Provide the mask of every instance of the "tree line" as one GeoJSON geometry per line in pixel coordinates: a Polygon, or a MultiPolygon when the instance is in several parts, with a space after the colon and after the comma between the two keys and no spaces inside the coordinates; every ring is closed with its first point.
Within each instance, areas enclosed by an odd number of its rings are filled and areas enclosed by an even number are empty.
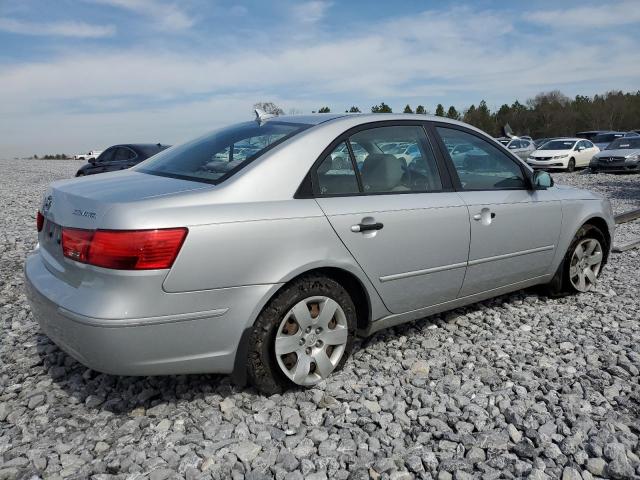
{"type": "MultiPolygon", "coordinates": [[[[633,93],[627,93],[620,91],[610,91],[603,94],[597,94],[592,97],[581,95],[571,98],[557,90],[541,93],[523,103],[516,100],[511,104],[504,104],[494,111],[489,108],[485,100],[480,101],[478,105],[473,104],[460,113],[452,104],[447,110],[443,104],[437,104],[434,115],[463,121],[477,127],[494,136],[500,136],[504,125],[509,124],[515,133],[521,135],[529,135],[535,138],[561,136],[571,136],[580,131],[587,130],[616,130],[625,131],[640,129],[640,90],[633,93]]],[[[430,114],[425,105],[417,105],[414,110],[408,103],[403,109],[403,113],[430,114]]],[[[392,113],[392,108],[384,102],[370,108],[371,113],[392,113]]],[[[275,107],[276,111],[266,109],[269,113],[284,114],[283,110],[271,103],[255,104],[275,107]]],[[[352,106],[344,113],[361,113],[359,106],[352,106]]],[[[331,113],[330,107],[322,106],[316,113],[331,113]]],[[[294,109],[291,113],[302,113],[294,109]]]]}

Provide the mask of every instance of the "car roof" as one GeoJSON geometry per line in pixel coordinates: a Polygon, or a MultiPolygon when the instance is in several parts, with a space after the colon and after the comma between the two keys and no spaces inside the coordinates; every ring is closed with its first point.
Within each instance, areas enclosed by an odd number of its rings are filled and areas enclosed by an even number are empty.
{"type": "Polygon", "coordinates": [[[467,127],[474,128],[468,124],[445,117],[423,114],[387,113],[345,113],[337,114],[320,114],[298,115],[284,115],[270,118],[265,121],[306,124],[307,125],[333,124],[341,122],[363,124],[378,121],[416,120],[421,121],[433,121],[443,123],[455,124],[467,127]]]}
{"type": "Polygon", "coordinates": [[[590,140],[582,138],[574,137],[555,137],[548,140],[553,141],[575,141],[573,142],[580,141],[584,141],[584,140],[588,141],[590,140]]]}

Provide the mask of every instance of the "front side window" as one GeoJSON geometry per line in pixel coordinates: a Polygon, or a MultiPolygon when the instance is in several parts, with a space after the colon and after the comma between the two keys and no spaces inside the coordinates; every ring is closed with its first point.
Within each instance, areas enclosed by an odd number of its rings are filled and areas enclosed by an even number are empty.
{"type": "Polygon", "coordinates": [[[522,170],[518,164],[497,147],[488,141],[464,131],[443,127],[436,128],[445,145],[470,145],[471,148],[460,154],[449,153],[459,178],[463,190],[491,190],[514,189],[523,189],[527,186],[522,170]]]}
{"type": "Polygon", "coordinates": [[[159,153],[135,167],[139,171],[151,174],[214,183],[218,183],[232,175],[246,164],[260,156],[273,146],[286,140],[309,127],[309,125],[280,122],[273,120],[261,124],[254,121],[233,125],[189,142],[170,148],[159,153]]]}
{"type": "Polygon", "coordinates": [[[113,147],[106,150],[101,154],[99,156],[96,160],[97,163],[109,162],[113,160],[114,154],[116,150],[117,149],[113,147]]]}

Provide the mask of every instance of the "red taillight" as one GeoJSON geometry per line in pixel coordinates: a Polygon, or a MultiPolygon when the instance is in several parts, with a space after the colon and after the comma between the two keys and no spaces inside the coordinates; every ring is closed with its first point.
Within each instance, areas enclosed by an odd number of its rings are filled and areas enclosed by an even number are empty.
{"type": "Polygon", "coordinates": [[[106,268],[128,270],[157,269],[165,269],[171,267],[183,243],[188,231],[186,228],[126,231],[99,230],[95,231],[63,228],[62,235],[63,254],[67,257],[77,261],[106,268]]]}
{"type": "Polygon", "coordinates": [[[44,223],[44,218],[43,214],[39,211],[37,213],[37,230],[38,232],[42,231],[42,230],[44,223]]]}

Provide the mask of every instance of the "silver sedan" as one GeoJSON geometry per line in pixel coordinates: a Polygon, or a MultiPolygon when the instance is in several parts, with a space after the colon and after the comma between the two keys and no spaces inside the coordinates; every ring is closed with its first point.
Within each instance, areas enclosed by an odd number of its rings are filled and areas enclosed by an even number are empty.
{"type": "Polygon", "coordinates": [[[249,381],[265,392],[276,392],[292,385],[311,386],[323,380],[346,363],[355,337],[526,287],[545,284],[551,292],[588,292],[594,285],[609,253],[614,226],[610,202],[588,191],[556,186],[546,172],[533,172],[525,163],[483,132],[461,122],[422,115],[323,115],[268,118],[259,112],[256,120],[237,124],[160,153],[130,170],[53,183],[44,196],[37,220],[39,245],[25,263],[26,285],[32,309],[44,332],[66,352],[94,370],[127,376],[209,372],[232,373],[238,382],[249,381]],[[394,143],[416,151],[410,160],[386,147],[394,143]],[[456,144],[470,146],[453,159],[451,152],[456,144]]]}

